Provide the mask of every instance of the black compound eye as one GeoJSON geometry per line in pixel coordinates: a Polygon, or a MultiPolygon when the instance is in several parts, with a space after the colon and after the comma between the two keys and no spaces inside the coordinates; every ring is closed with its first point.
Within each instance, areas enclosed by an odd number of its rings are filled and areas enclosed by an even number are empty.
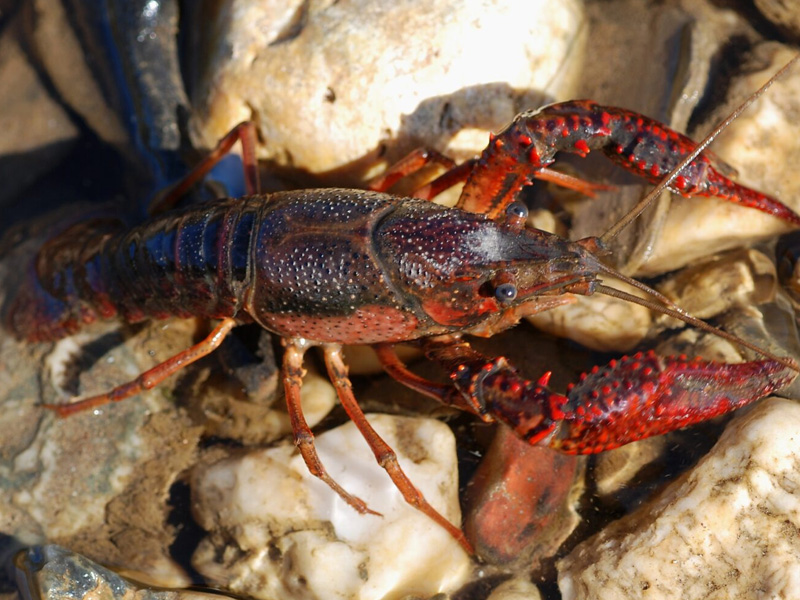
{"type": "Polygon", "coordinates": [[[506,212],[507,216],[515,218],[522,220],[526,220],[528,216],[528,211],[527,207],[524,203],[519,201],[515,201],[508,205],[506,212]]]}
{"type": "Polygon", "coordinates": [[[502,303],[506,303],[512,301],[516,298],[517,294],[517,289],[515,285],[511,283],[503,283],[496,286],[494,292],[497,300],[502,303]]]}

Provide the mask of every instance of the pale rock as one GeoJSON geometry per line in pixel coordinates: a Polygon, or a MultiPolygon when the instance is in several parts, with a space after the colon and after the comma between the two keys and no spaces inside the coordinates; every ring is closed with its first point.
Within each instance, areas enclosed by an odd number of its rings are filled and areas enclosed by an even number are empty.
{"type": "Polygon", "coordinates": [[[564,600],[634,598],[661,599],[800,598],[800,455],[797,448],[800,434],[800,405],[793,401],[774,398],[763,402],[750,412],[734,420],[714,448],[693,470],[671,485],[651,504],[609,526],[594,537],[583,543],[558,564],[560,589],[564,600]]]}
{"type": "MultiPolygon", "coordinates": [[[[18,15],[3,24],[3,34],[0,38],[0,129],[4,133],[0,138],[0,180],[4,181],[0,194],[0,203],[6,203],[18,193],[61,161],[73,146],[80,133],[59,101],[50,96],[48,88],[26,50],[20,34],[24,26],[24,19],[18,15]]],[[[0,8],[0,17],[6,17],[0,8]]]]}
{"type": "MultiPolygon", "coordinates": [[[[382,373],[383,368],[373,348],[369,346],[360,345],[354,346],[345,346],[343,350],[345,361],[348,367],[350,374],[363,375],[368,375],[382,373]]],[[[408,363],[421,357],[422,353],[417,347],[399,345],[394,348],[402,362],[408,363]]]]}
{"type": "MultiPolygon", "coordinates": [[[[256,403],[247,398],[233,396],[228,389],[208,389],[208,386],[200,386],[197,396],[203,399],[202,410],[206,421],[205,428],[208,435],[235,440],[246,445],[260,445],[272,443],[281,438],[290,435],[292,430],[283,395],[277,395],[267,403],[256,403]]],[[[301,389],[301,403],[304,415],[309,427],[314,427],[326,416],[337,403],[336,393],[326,374],[319,373],[309,356],[304,365],[306,371],[301,389]]]]}
{"type": "Polygon", "coordinates": [[[657,288],[679,306],[697,318],[706,319],[712,318],[736,306],[745,306],[762,303],[771,300],[774,296],[777,284],[777,275],[773,261],[763,253],[752,249],[741,249],[715,256],[686,268],[661,282],[657,288]]]}
{"type": "Polygon", "coordinates": [[[485,0],[469,3],[447,0],[442,2],[347,0],[309,3],[302,8],[281,4],[236,0],[217,13],[205,36],[209,58],[202,66],[194,92],[193,138],[196,145],[211,147],[238,122],[247,119],[256,121],[262,141],[260,156],[284,167],[310,172],[331,182],[354,185],[419,146],[433,147],[455,158],[469,158],[488,144],[488,132],[499,130],[520,111],[572,96],[582,63],[585,34],[582,2],[577,0],[555,3],[544,0],[485,0]]]}
{"type": "MultiPolygon", "coordinates": [[[[568,338],[594,350],[627,352],[636,347],[646,336],[652,323],[652,314],[649,309],[620,299],[597,293],[591,296],[575,295],[575,302],[554,308],[531,316],[527,318],[536,327],[554,335],[568,338]]],[[[625,284],[614,282],[613,287],[641,297],[641,292],[625,284]]]]}
{"type": "MultiPolygon", "coordinates": [[[[316,445],[322,461],[332,478],[384,516],[359,515],[326,485],[312,476],[295,448],[286,446],[231,456],[194,472],[192,488],[195,519],[210,533],[193,556],[193,565],[211,582],[241,594],[263,599],[288,598],[400,598],[411,593],[424,596],[456,590],[465,580],[471,567],[469,557],[449,534],[406,503],[386,473],[379,467],[353,422],[317,436],[316,445]]],[[[400,466],[432,505],[453,523],[460,523],[454,437],[447,426],[434,420],[371,415],[368,420],[397,453],[400,466]]]]}
{"type": "Polygon", "coordinates": [[[504,582],[492,591],[487,600],[541,600],[541,595],[538,589],[533,583],[526,579],[518,578],[514,578],[504,582]]]}
{"type": "Polygon", "coordinates": [[[769,20],[780,29],[792,36],[797,40],[800,36],[800,13],[794,3],[783,0],[754,0],[755,7],[769,20]]]}
{"type": "Polygon", "coordinates": [[[68,9],[57,0],[38,0],[34,2],[37,12],[36,25],[32,36],[37,56],[48,75],[50,84],[56,88],[63,102],[65,102],[84,119],[95,133],[106,142],[122,147],[128,142],[124,122],[126,116],[118,114],[108,105],[100,85],[93,75],[77,32],[69,24],[70,15],[68,9]]]}

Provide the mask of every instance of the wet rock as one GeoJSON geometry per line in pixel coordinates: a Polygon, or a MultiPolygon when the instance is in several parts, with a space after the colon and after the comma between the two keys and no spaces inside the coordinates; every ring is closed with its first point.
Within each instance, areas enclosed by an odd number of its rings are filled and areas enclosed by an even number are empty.
{"type": "Polygon", "coordinates": [[[770,399],[732,422],[716,446],[694,469],[672,485],[651,504],[609,526],[598,535],[583,543],[559,563],[559,586],[565,600],[584,598],[713,598],[748,597],[761,594],[773,597],[792,597],[800,585],[796,566],[800,560],[800,459],[797,453],[797,432],[800,427],[800,405],[790,400],[770,399]]]}
{"type": "Polygon", "coordinates": [[[657,436],[629,444],[613,450],[602,453],[596,456],[592,473],[593,480],[596,491],[599,497],[606,498],[626,488],[642,468],[661,456],[667,450],[668,436],[657,436]]]}
{"type": "Polygon", "coordinates": [[[703,319],[712,318],[732,308],[764,303],[774,298],[777,282],[777,276],[774,263],[763,253],[750,249],[742,249],[715,256],[686,268],[660,283],[658,289],[674,302],[694,316],[703,319]]]}
{"type": "MultiPolygon", "coordinates": [[[[30,544],[49,540],[67,544],[107,563],[163,574],[171,581],[180,570],[170,560],[168,550],[176,532],[166,525],[168,492],[180,472],[192,461],[200,431],[173,409],[157,407],[166,400],[160,392],[146,393],[139,399],[61,419],[39,407],[38,403],[53,392],[41,391],[36,366],[41,359],[41,348],[29,349],[6,337],[2,339],[3,378],[9,386],[3,399],[2,428],[13,435],[4,435],[0,447],[3,476],[3,492],[0,496],[3,532],[30,544]]],[[[108,353],[105,369],[91,369],[83,375],[90,389],[107,389],[130,378],[124,374],[135,359],[127,352],[138,343],[148,345],[140,336],[132,341],[132,346],[119,346],[108,353]]]]}
{"type": "MultiPolygon", "coordinates": [[[[169,325],[158,323],[121,334],[119,323],[99,323],[80,334],[52,344],[34,344],[18,341],[6,333],[0,337],[0,427],[5,432],[0,438],[0,530],[6,536],[0,546],[1,553],[13,538],[27,545],[55,541],[105,563],[152,573],[159,581],[187,583],[185,574],[168,553],[177,532],[168,522],[169,491],[183,470],[194,461],[201,430],[176,408],[166,386],[142,393],[136,398],[62,419],[39,405],[44,402],[65,402],[67,398],[107,391],[191,344],[196,328],[190,320],[169,325]]],[[[7,283],[27,273],[12,260],[0,263],[0,277],[7,283]]]]}
{"type": "MultiPolygon", "coordinates": [[[[370,507],[384,516],[360,515],[309,472],[295,448],[288,446],[236,454],[194,471],[192,487],[195,518],[209,533],[194,555],[193,565],[212,583],[255,598],[294,598],[301,593],[308,598],[353,598],[402,597],[407,594],[428,595],[456,589],[465,579],[471,562],[456,541],[424,515],[409,506],[379,466],[352,422],[315,437],[320,458],[331,476],[346,489],[365,500],[370,507]]],[[[460,523],[453,435],[447,427],[437,421],[373,415],[369,421],[396,452],[407,475],[435,508],[453,523],[460,523]]]]}
{"type": "MultiPolygon", "coordinates": [[[[757,306],[750,306],[744,309],[728,312],[719,319],[720,327],[737,336],[748,340],[777,356],[793,357],[796,361],[800,355],[800,334],[794,312],[788,300],[778,294],[773,302],[757,306]]],[[[782,390],[782,395],[794,398],[800,396],[800,381],[796,380],[782,390]]],[[[743,351],[748,360],[756,360],[764,357],[752,351],[743,351]]]]}
{"type": "Polygon", "coordinates": [[[230,597],[217,593],[205,593],[200,591],[151,589],[144,585],[123,577],[78,554],[56,545],[48,545],[29,549],[16,559],[16,574],[22,600],[60,600],[67,598],[78,600],[92,600],[100,598],[107,600],[178,600],[223,600],[230,597]]]}
{"type": "Polygon", "coordinates": [[[376,3],[365,0],[284,4],[238,0],[202,23],[212,23],[201,44],[208,53],[191,95],[196,111],[192,121],[195,145],[211,147],[235,124],[246,119],[256,120],[262,140],[261,156],[281,166],[307,171],[339,183],[355,183],[381,170],[380,161],[393,162],[418,146],[431,146],[455,158],[468,158],[486,145],[489,131],[500,129],[519,111],[572,95],[583,54],[582,3],[577,0],[563,2],[494,0],[476,4],[449,1],[432,4],[409,0],[396,3],[376,3]]]}

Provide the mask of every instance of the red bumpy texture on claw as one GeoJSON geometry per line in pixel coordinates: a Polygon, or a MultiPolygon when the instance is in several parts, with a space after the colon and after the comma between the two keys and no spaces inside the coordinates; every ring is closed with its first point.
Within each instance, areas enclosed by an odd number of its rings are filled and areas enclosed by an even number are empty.
{"type": "Polygon", "coordinates": [[[566,396],[547,389],[549,373],[535,382],[524,379],[505,359],[483,360],[473,359],[462,363],[451,372],[451,380],[464,396],[471,399],[475,413],[507,424],[521,438],[532,444],[545,445],[569,454],[592,454],[615,448],[631,442],[686,427],[731,411],[761,398],[787,385],[797,374],[777,361],[767,360],[730,364],[681,357],[660,357],[651,351],[613,361],[581,376],[579,383],[571,385],[566,396]]]}
{"type": "MultiPolygon", "coordinates": [[[[654,120],[634,112],[585,100],[576,100],[551,105],[521,114],[503,131],[494,137],[475,164],[465,184],[458,206],[467,210],[484,213],[494,218],[512,201],[523,186],[530,184],[537,171],[546,168],[554,162],[558,152],[568,152],[585,156],[592,150],[600,150],[619,166],[656,184],[697,147],[696,142],[654,120]]],[[[706,154],[701,154],[681,171],[671,187],[685,196],[718,197],[771,214],[794,225],[800,225],[800,216],[779,201],[728,179],[706,154]]]]}
{"type": "Polygon", "coordinates": [[[590,454],[607,450],[638,440],[682,428],[731,411],[767,395],[791,382],[796,374],[776,361],[768,360],[731,364],[679,357],[660,357],[651,351],[615,361],[582,376],[580,382],[568,390],[568,400],[560,407],[564,414],[557,432],[549,442],[550,446],[568,453],[590,454]]]}

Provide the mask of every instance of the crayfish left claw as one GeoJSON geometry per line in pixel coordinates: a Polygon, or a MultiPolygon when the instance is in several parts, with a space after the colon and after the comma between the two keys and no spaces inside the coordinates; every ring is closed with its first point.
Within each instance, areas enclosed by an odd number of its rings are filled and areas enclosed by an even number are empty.
{"type": "Polygon", "coordinates": [[[791,382],[797,374],[775,360],[767,360],[730,364],[680,357],[659,357],[653,351],[614,361],[583,376],[581,381],[568,390],[567,400],[559,409],[564,413],[559,428],[549,440],[549,446],[568,453],[587,454],[599,452],[652,436],[679,429],[731,411],[761,398],[791,382]]]}

